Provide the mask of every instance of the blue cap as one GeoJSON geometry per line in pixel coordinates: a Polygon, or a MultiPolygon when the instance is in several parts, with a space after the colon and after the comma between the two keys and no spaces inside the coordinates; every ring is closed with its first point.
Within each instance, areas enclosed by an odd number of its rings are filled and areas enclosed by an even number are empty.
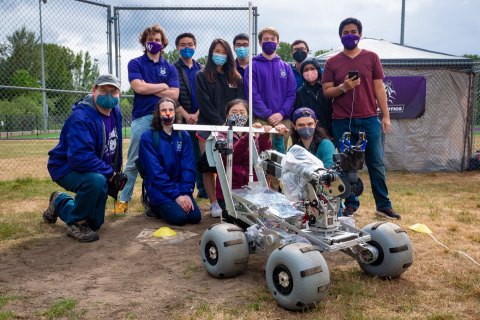
{"type": "Polygon", "coordinates": [[[316,117],[314,112],[312,109],[305,107],[304,107],[296,110],[293,115],[293,123],[296,123],[297,120],[302,117],[310,117],[314,119],[316,122],[316,117]]]}

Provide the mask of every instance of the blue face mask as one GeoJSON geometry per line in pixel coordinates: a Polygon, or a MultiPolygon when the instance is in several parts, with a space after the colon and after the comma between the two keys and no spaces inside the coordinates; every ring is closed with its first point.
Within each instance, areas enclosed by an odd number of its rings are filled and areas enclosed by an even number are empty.
{"type": "Polygon", "coordinates": [[[109,91],[106,95],[101,95],[100,93],[97,97],[96,103],[100,106],[106,109],[113,109],[118,103],[119,99],[115,97],[114,98],[110,92],[109,91]]]}
{"type": "Polygon", "coordinates": [[[249,48],[244,47],[240,47],[240,48],[235,49],[236,54],[238,58],[242,59],[246,59],[244,58],[248,57],[249,52],[249,48]]]}
{"type": "Polygon", "coordinates": [[[195,51],[195,50],[188,47],[185,48],[181,50],[180,51],[181,56],[184,58],[188,59],[192,57],[194,55],[195,51]]]}
{"type": "Polygon", "coordinates": [[[218,66],[222,66],[226,63],[227,59],[227,56],[219,54],[213,54],[212,57],[213,62],[218,66]]]}

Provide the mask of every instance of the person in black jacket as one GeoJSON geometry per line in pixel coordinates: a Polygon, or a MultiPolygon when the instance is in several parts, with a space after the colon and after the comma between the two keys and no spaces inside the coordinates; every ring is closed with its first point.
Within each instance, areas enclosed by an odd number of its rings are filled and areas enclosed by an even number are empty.
{"type": "MultiPolygon", "coordinates": [[[[197,47],[196,39],[192,33],[183,33],[178,36],[175,41],[176,49],[180,54],[180,58],[173,63],[177,70],[179,80],[180,90],[177,105],[177,111],[182,115],[182,123],[195,125],[198,122],[199,110],[196,97],[195,83],[197,73],[205,67],[193,59],[193,56],[197,47]]],[[[203,180],[203,174],[197,169],[196,174],[197,198],[207,198],[207,194],[204,187],[203,180]]],[[[197,164],[201,156],[201,151],[197,140],[195,131],[188,131],[190,136],[193,148],[195,163],[197,164]]]]}
{"type": "MultiPolygon", "coordinates": [[[[226,120],[226,115],[225,108],[228,102],[235,99],[244,99],[244,90],[243,81],[236,69],[235,61],[233,55],[230,45],[224,39],[215,39],[210,46],[207,62],[204,70],[199,71],[196,76],[195,88],[197,101],[199,110],[198,124],[205,125],[223,125],[226,120]]],[[[197,168],[204,173],[203,178],[205,188],[211,204],[210,210],[213,217],[220,217],[222,211],[217,201],[215,191],[215,179],[214,172],[208,169],[208,165],[200,165],[204,162],[201,158],[197,168]]],[[[202,154],[205,153],[205,143],[211,132],[199,131],[197,136],[202,154]]],[[[202,158],[207,158],[203,154],[202,158]]]]}
{"type": "Polygon", "coordinates": [[[317,125],[324,128],[327,132],[329,136],[333,137],[332,122],[332,114],[333,110],[332,105],[332,99],[328,99],[324,97],[321,81],[321,76],[322,78],[320,67],[318,63],[315,59],[311,58],[304,61],[301,66],[300,71],[305,81],[303,85],[297,90],[294,111],[304,107],[312,109],[315,113],[316,119],[319,121],[317,125]]]}

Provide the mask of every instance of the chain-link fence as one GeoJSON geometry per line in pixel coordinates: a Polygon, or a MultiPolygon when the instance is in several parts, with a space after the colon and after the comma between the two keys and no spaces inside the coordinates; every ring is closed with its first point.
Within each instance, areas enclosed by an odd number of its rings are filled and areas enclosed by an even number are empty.
{"type": "MultiPolygon", "coordinates": [[[[113,8],[115,23],[114,29],[116,34],[115,43],[115,60],[117,75],[122,83],[122,91],[127,94],[122,96],[121,103],[124,131],[128,134],[132,116],[133,92],[129,85],[127,65],[130,60],[143,54],[143,48],[139,42],[139,35],[146,27],[159,23],[166,31],[166,35],[169,43],[165,49],[164,59],[172,63],[181,57],[175,47],[175,38],[182,33],[192,33],[197,41],[197,48],[195,52],[194,59],[202,64],[206,63],[209,48],[212,41],[217,38],[221,38],[227,41],[233,48],[233,38],[240,33],[249,34],[248,7],[149,7],[119,6],[113,8]]],[[[256,38],[257,30],[257,8],[253,6],[253,37],[256,38]]],[[[257,51],[256,40],[254,43],[254,55],[257,51]]]]}
{"type": "MultiPolygon", "coordinates": [[[[133,95],[128,80],[127,64],[131,59],[142,55],[142,49],[138,41],[139,33],[149,26],[158,23],[165,29],[170,43],[166,49],[165,58],[171,63],[179,57],[174,44],[175,39],[180,33],[191,32],[197,37],[198,46],[194,59],[204,62],[211,40],[221,37],[231,43],[237,33],[248,33],[248,7],[114,7],[96,0],[70,0],[58,1],[36,0],[0,0],[0,74],[0,171],[1,181],[29,176],[47,178],[48,174],[46,167],[48,152],[57,144],[63,124],[70,113],[72,105],[91,91],[94,81],[101,73],[116,73],[122,81],[122,95],[121,106],[123,118],[124,138],[129,136],[133,95]]],[[[257,29],[257,8],[254,7],[254,37],[257,29]]]]}

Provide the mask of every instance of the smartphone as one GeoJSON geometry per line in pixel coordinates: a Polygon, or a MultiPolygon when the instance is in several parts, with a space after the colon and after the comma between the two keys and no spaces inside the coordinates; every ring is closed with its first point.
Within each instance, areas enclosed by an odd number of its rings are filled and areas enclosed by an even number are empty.
{"type": "Polygon", "coordinates": [[[358,78],[358,71],[349,71],[348,74],[348,78],[351,79],[352,77],[356,77],[352,80],[357,80],[358,78]]]}

